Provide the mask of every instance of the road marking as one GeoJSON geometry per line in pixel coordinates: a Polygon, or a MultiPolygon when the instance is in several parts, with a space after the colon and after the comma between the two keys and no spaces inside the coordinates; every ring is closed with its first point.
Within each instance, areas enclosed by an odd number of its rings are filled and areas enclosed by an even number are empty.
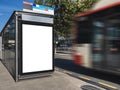
{"type": "Polygon", "coordinates": [[[90,80],[92,79],[82,76],[78,76],[81,78],[86,80],[90,80]]]}
{"type": "Polygon", "coordinates": [[[111,85],[106,83],[101,82],[97,82],[100,84],[113,89],[117,89],[117,87],[111,85]]]}
{"type": "Polygon", "coordinates": [[[72,72],[70,72],[65,70],[62,72],[72,75],[72,72]]]}

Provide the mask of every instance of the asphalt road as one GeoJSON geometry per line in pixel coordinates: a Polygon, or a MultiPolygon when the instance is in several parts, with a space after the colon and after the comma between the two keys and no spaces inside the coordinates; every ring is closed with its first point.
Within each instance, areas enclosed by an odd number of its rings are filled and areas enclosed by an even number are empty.
{"type": "Polygon", "coordinates": [[[120,84],[120,76],[108,73],[104,72],[97,71],[92,69],[85,68],[74,64],[73,61],[72,59],[71,61],[71,56],[68,54],[56,54],[55,57],[55,66],[59,68],[73,72],[80,74],[86,75],[92,77],[99,79],[108,81],[116,84],[120,84]]]}

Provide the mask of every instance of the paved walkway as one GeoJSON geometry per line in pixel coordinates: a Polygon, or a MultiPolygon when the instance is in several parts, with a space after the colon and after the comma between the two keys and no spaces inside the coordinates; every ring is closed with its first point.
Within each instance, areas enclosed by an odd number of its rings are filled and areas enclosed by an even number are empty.
{"type": "MultiPolygon", "coordinates": [[[[83,90],[79,88],[83,85],[92,85],[88,83],[87,83],[76,78],[74,78],[68,75],[61,72],[55,71],[52,76],[46,77],[36,78],[32,79],[22,80],[18,82],[15,82],[12,77],[8,72],[2,63],[0,61],[0,90],[83,90]]],[[[106,89],[102,89],[100,90],[104,90],[106,89]]],[[[95,87],[99,88],[96,86],[95,86],[95,87]]]]}

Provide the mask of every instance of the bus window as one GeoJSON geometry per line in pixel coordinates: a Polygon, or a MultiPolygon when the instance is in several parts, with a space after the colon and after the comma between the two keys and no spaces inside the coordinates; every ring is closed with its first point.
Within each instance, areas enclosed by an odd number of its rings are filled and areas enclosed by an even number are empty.
{"type": "Polygon", "coordinates": [[[112,69],[116,68],[120,68],[120,23],[119,18],[117,19],[107,21],[108,25],[107,28],[106,43],[106,60],[107,64],[110,69],[112,68],[112,69]]]}
{"type": "Polygon", "coordinates": [[[81,23],[77,22],[79,23],[78,26],[77,31],[77,35],[76,40],[78,44],[87,43],[91,43],[92,37],[92,28],[91,23],[90,23],[87,21],[81,23]]]}

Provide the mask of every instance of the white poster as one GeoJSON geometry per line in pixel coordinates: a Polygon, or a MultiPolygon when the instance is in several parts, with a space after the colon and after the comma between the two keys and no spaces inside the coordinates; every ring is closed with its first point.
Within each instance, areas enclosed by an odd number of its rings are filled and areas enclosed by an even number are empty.
{"type": "Polygon", "coordinates": [[[53,43],[52,39],[53,35],[52,34],[52,27],[48,26],[33,25],[23,24],[22,27],[22,66],[23,72],[21,73],[36,72],[50,70],[54,69],[53,68],[53,50],[52,41],[53,43]]]}

